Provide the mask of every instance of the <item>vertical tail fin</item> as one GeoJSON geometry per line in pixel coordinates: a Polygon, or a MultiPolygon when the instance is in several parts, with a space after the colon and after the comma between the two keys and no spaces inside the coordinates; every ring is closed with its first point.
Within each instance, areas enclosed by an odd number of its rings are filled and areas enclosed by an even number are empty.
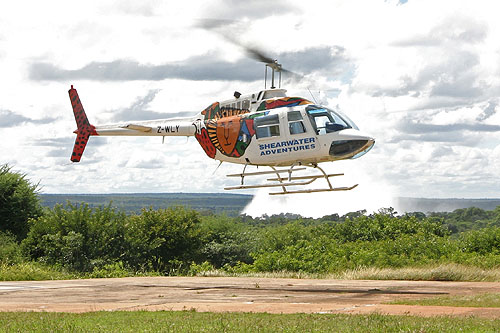
{"type": "Polygon", "coordinates": [[[77,129],[75,132],[77,136],[71,157],[71,162],[79,162],[88,141],[90,135],[97,135],[96,131],[94,126],[90,124],[83,108],[77,92],[71,84],[71,89],[68,91],[72,106],[75,119],[77,125],[77,129]]]}

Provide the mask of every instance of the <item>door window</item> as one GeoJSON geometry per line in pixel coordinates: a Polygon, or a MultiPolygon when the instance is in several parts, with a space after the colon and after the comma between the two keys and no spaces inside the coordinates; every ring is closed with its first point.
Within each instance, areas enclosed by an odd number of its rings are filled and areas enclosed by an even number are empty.
{"type": "Polygon", "coordinates": [[[279,123],[279,118],[277,114],[271,115],[266,116],[258,117],[254,119],[254,123],[257,139],[269,137],[280,136],[279,123]]]}
{"type": "Polygon", "coordinates": [[[288,124],[289,130],[290,135],[305,133],[306,132],[305,128],[300,111],[289,111],[287,115],[288,124]]]}

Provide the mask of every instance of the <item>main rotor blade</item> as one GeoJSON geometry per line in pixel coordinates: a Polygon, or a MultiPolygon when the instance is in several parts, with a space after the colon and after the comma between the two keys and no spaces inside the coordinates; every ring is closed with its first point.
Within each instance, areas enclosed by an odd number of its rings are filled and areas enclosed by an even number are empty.
{"type": "Polygon", "coordinates": [[[233,28],[231,33],[227,31],[229,26],[237,24],[242,22],[232,20],[214,19],[203,19],[198,21],[197,27],[217,33],[230,42],[244,49],[247,54],[252,58],[262,63],[271,64],[276,61],[257,48],[246,45],[237,39],[233,28]]]}
{"type": "Polygon", "coordinates": [[[243,48],[250,57],[258,61],[268,64],[274,64],[275,60],[266,55],[261,51],[255,48],[254,48],[244,45],[240,43],[239,44],[235,41],[232,41],[236,44],[243,48]]]}
{"type": "Polygon", "coordinates": [[[249,57],[260,62],[264,63],[278,72],[288,73],[292,79],[299,79],[304,78],[304,75],[294,72],[282,67],[276,60],[272,58],[263,51],[256,47],[248,45],[237,39],[237,34],[233,31],[238,30],[238,24],[241,28],[241,22],[235,20],[213,19],[203,19],[197,21],[199,22],[195,26],[218,34],[228,41],[242,48],[249,57]],[[232,29],[229,29],[230,25],[232,29]]]}

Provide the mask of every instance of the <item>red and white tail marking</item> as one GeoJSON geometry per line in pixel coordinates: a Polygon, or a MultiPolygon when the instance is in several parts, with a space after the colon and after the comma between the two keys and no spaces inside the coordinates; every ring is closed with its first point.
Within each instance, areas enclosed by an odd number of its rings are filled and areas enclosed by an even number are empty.
{"type": "Polygon", "coordinates": [[[94,126],[90,124],[84,110],[77,92],[71,84],[71,89],[68,91],[72,106],[75,119],[77,126],[77,130],[73,133],[77,133],[77,136],[71,157],[71,162],[79,162],[83,153],[87,143],[90,135],[98,135],[95,130],[94,126]]]}

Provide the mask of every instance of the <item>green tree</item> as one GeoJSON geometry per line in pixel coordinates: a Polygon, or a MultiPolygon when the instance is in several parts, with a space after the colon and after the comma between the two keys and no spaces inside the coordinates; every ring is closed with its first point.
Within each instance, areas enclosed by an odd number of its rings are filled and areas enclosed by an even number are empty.
{"type": "Polygon", "coordinates": [[[202,229],[203,245],[200,252],[202,257],[215,267],[220,268],[226,265],[235,266],[238,262],[251,263],[253,260],[250,253],[255,251],[257,228],[240,222],[238,218],[234,218],[223,215],[217,216],[205,216],[202,220],[202,229]]]}
{"type": "Polygon", "coordinates": [[[131,216],[128,220],[125,237],[129,249],[125,257],[126,261],[135,269],[151,269],[165,273],[172,272],[178,273],[180,269],[187,268],[187,263],[196,259],[201,246],[200,217],[196,211],[192,210],[188,210],[182,207],[155,210],[151,209],[143,209],[141,215],[131,216]]]}
{"type": "Polygon", "coordinates": [[[478,230],[473,230],[466,232],[460,234],[459,239],[460,244],[463,252],[474,252],[482,255],[493,254],[500,254],[500,227],[491,227],[478,230]]]}
{"type": "Polygon", "coordinates": [[[13,172],[9,166],[7,164],[0,166],[0,231],[9,232],[15,236],[18,241],[25,238],[29,230],[28,219],[40,217],[42,213],[42,208],[39,201],[38,194],[38,184],[33,184],[27,179],[25,174],[13,172]]]}
{"type": "Polygon", "coordinates": [[[66,206],[58,205],[36,220],[30,220],[31,227],[27,237],[23,240],[22,245],[23,252],[31,258],[50,264],[56,264],[80,271],[91,271],[95,268],[121,260],[127,250],[127,245],[124,240],[126,217],[123,212],[116,212],[110,205],[92,209],[86,204],[75,205],[70,204],[66,206]]]}

